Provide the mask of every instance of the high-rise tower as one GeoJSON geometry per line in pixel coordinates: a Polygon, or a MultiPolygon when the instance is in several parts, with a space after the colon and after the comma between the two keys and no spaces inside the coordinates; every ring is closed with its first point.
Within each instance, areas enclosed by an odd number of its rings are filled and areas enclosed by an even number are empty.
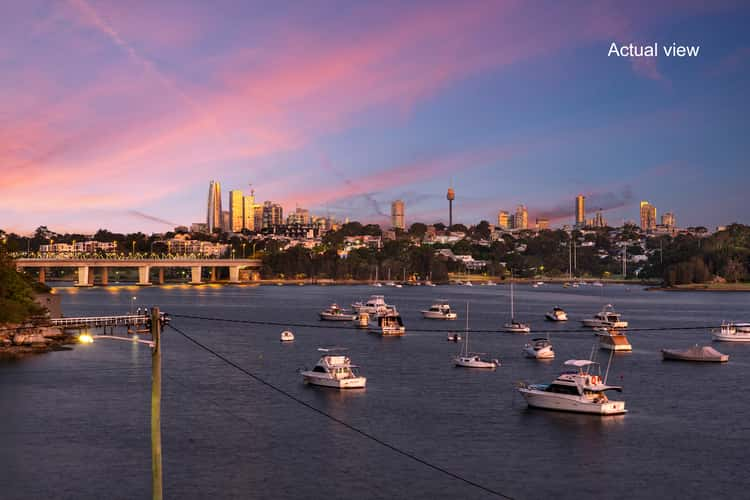
{"type": "Polygon", "coordinates": [[[657,214],[656,207],[652,205],[647,201],[640,201],[640,224],[642,230],[651,230],[655,229],[656,223],[657,214]]]}
{"type": "Polygon", "coordinates": [[[401,200],[397,200],[392,202],[391,209],[391,215],[392,227],[395,229],[399,229],[404,230],[405,228],[404,202],[401,200]]]}
{"type": "Polygon", "coordinates": [[[222,228],[222,215],[221,192],[220,183],[216,181],[210,181],[207,206],[207,224],[209,233],[213,232],[215,228],[222,228]]]}
{"type": "Polygon", "coordinates": [[[585,216],[585,199],[584,195],[580,194],[576,196],[575,205],[575,223],[576,227],[581,227],[585,226],[586,221],[585,216]]]}
{"type": "Polygon", "coordinates": [[[452,205],[453,201],[455,198],[455,192],[453,188],[449,187],[446,197],[449,203],[449,223],[448,227],[450,228],[453,224],[452,219],[452,205]]]}
{"type": "Polygon", "coordinates": [[[238,190],[232,190],[229,192],[230,224],[230,231],[235,232],[239,232],[243,229],[244,223],[244,195],[242,191],[238,190]]]}

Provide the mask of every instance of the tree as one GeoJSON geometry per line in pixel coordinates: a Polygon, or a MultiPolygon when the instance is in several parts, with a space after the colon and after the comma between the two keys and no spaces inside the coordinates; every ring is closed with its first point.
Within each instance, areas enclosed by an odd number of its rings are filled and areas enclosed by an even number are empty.
{"type": "Polygon", "coordinates": [[[727,281],[732,282],[737,282],[745,278],[745,267],[742,262],[738,259],[733,257],[728,260],[721,273],[722,277],[724,277],[727,281]]]}
{"type": "Polygon", "coordinates": [[[424,223],[416,222],[411,225],[408,232],[412,236],[414,236],[419,238],[423,238],[427,231],[427,227],[424,223]]]}
{"type": "Polygon", "coordinates": [[[42,285],[33,283],[29,277],[16,271],[14,263],[7,254],[4,249],[0,249],[0,324],[7,323],[21,323],[33,317],[44,313],[45,309],[34,301],[34,292],[48,290],[42,285]]]}

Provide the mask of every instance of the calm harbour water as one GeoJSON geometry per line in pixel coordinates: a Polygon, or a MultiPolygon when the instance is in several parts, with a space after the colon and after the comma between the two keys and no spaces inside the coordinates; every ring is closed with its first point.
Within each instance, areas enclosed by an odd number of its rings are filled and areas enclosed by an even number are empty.
{"type": "MultiPolygon", "coordinates": [[[[746,470],[750,443],[746,382],[750,371],[750,345],[713,344],[731,357],[728,365],[661,362],[659,348],[711,344],[709,330],[630,333],[634,352],[616,354],[608,379],[621,385],[629,414],[606,418],[529,409],[514,389],[515,381],[548,382],[557,375],[565,359],[589,357],[596,338],[590,333],[552,334],[557,359],[545,363],[523,358],[520,349],[530,337],[505,333],[471,334],[472,349],[500,359],[503,365],[494,372],[454,368],[449,360],[460,346],[445,341],[446,333],[409,332],[409,328],[463,329],[465,302],[470,302],[472,329],[498,329],[509,317],[508,286],[375,288],[366,286],[338,287],[202,287],[60,289],[66,316],[125,313],[137,295],[136,305],[156,305],[173,314],[317,324],[317,313],[334,301],[344,305],[380,292],[402,312],[408,333],[402,338],[383,338],[357,330],[293,328],[297,340],[291,344],[279,343],[280,328],[174,318],[173,324],[246,368],[305,401],[426,460],[515,498],[746,498],[750,480],[746,470]],[[366,391],[343,392],[304,386],[296,369],[316,363],[318,346],[343,345],[369,381],[366,391]],[[450,324],[422,319],[419,311],[440,297],[449,300],[460,319],[450,324]]],[[[163,339],[163,444],[165,498],[492,498],[487,494],[392,452],[273,392],[167,329],[163,339]]],[[[100,341],[90,345],[0,364],[0,498],[150,498],[150,352],[146,346],[100,341]]],[[[633,328],[717,324],[724,320],[750,320],[750,295],[742,293],[664,293],[619,285],[564,290],[560,285],[516,286],[516,315],[538,329],[580,329],[578,321],[612,302],[633,328]],[[543,314],[557,304],[566,309],[572,321],[559,325],[543,321],[543,314]]]]}

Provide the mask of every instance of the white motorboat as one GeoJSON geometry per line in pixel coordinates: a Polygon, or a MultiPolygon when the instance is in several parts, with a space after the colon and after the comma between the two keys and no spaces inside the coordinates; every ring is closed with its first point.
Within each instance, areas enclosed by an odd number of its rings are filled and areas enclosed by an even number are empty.
{"type": "Polygon", "coordinates": [[[687,361],[700,362],[717,362],[721,363],[729,361],[729,355],[723,354],[709,346],[696,346],[683,350],[676,350],[662,349],[663,360],[687,361]]]}
{"type": "Polygon", "coordinates": [[[377,317],[377,325],[370,326],[370,332],[378,333],[383,336],[401,336],[405,334],[405,327],[402,319],[399,313],[394,308],[386,313],[377,317]]]}
{"type": "Polygon", "coordinates": [[[614,329],[610,329],[605,332],[598,333],[599,337],[600,348],[603,349],[613,351],[625,351],[627,352],[632,351],[632,347],[627,337],[624,332],[614,329]]]}
{"type": "Polygon", "coordinates": [[[349,312],[345,311],[339,307],[335,302],[327,309],[319,313],[321,320],[330,321],[350,321],[354,320],[356,315],[349,312]]]}
{"type": "Polygon", "coordinates": [[[592,283],[592,286],[597,287],[602,287],[605,285],[602,282],[596,281],[592,283]]]}
{"type": "Polygon", "coordinates": [[[451,310],[450,305],[445,301],[438,301],[431,306],[428,310],[421,311],[425,319],[431,319],[454,320],[457,318],[457,314],[451,310]]]}
{"type": "Polygon", "coordinates": [[[511,315],[511,321],[505,324],[504,328],[506,332],[515,333],[530,333],[531,329],[530,326],[524,323],[517,321],[514,316],[514,284],[511,280],[510,287],[510,293],[511,315]]]}
{"type": "Polygon", "coordinates": [[[554,307],[552,311],[548,312],[545,316],[547,320],[559,322],[557,321],[567,321],[568,319],[567,313],[563,309],[559,307],[554,307]]]}
{"type": "Polygon", "coordinates": [[[624,329],[629,324],[621,319],[621,314],[615,312],[612,304],[607,304],[601,311],[595,314],[593,318],[589,318],[582,320],[582,325],[589,327],[598,327],[624,329]]]}
{"type": "Polygon", "coordinates": [[[469,351],[469,325],[468,321],[469,315],[469,306],[467,301],[466,310],[466,316],[465,339],[464,343],[459,354],[455,357],[453,359],[455,366],[459,367],[472,368],[493,369],[500,365],[500,363],[497,359],[487,360],[480,357],[480,353],[473,353],[469,351]]]}
{"type": "Polygon", "coordinates": [[[551,342],[548,338],[536,338],[525,345],[523,351],[526,357],[538,359],[553,359],[555,355],[551,342]]]}
{"type": "Polygon", "coordinates": [[[590,360],[567,360],[564,364],[576,370],[563,372],[552,382],[548,384],[529,384],[521,383],[518,389],[530,407],[600,415],[613,415],[626,413],[625,401],[613,401],[608,399],[606,392],[612,390],[621,391],[622,387],[606,385],[606,380],[602,380],[598,363],[590,360]],[[597,367],[597,374],[592,373],[593,367],[597,367]]]}
{"type": "MultiPolygon", "coordinates": [[[[301,371],[304,382],[315,385],[340,389],[363,388],[366,386],[366,378],[362,376],[357,375],[354,370],[356,366],[351,364],[350,358],[346,356],[337,354],[325,354],[319,360],[312,370],[301,371]]],[[[319,351],[327,353],[342,350],[340,349],[326,349],[318,348],[319,351]]]]}
{"type": "Polygon", "coordinates": [[[472,282],[470,281],[466,281],[464,284],[464,286],[471,287],[473,286],[472,282]]]}
{"type": "Polygon", "coordinates": [[[493,281],[487,281],[486,284],[488,286],[497,286],[497,283],[493,281]]]}
{"type": "Polygon", "coordinates": [[[714,341],[731,342],[750,342],[750,328],[746,327],[747,323],[741,323],[738,328],[738,324],[728,323],[723,323],[719,329],[712,330],[712,338],[714,341]]]}
{"type": "Polygon", "coordinates": [[[365,312],[373,316],[379,314],[383,314],[387,312],[389,307],[385,302],[383,295],[373,295],[365,302],[357,302],[351,305],[354,310],[359,313],[365,312]]]}
{"type": "Polygon", "coordinates": [[[376,287],[381,287],[383,286],[382,283],[378,282],[373,283],[373,286],[376,287]]]}
{"type": "Polygon", "coordinates": [[[430,287],[435,287],[436,285],[436,284],[429,280],[428,280],[424,282],[424,285],[430,287]]]}
{"type": "Polygon", "coordinates": [[[294,334],[290,331],[282,331],[280,335],[280,341],[283,342],[290,342],[295,340],[294,334]]]}
{"type": "Polygon", "coordinates": [[[454,333],[454,334],[448,336],[447,339],[448,341],[453,342],[457,342],[462,340],[462,338],[458,333],[454,333]]]}

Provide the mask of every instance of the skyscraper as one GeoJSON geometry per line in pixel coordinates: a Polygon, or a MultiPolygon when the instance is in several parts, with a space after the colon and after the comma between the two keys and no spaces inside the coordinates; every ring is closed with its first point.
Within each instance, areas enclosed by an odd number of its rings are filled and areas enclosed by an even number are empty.
{"type": "Polygon", "coordinates": [[[498,212],[497,220],[497,224],[499,228],[506,230],[510,228],[509,221],[509,213],[506,211],[502,210],[498,212]]]}
{"type": "Polygon", "coordinates": [[[446,197],[449,202],[449,221],[448,228],[449,228],[453,225],[452,214],[452,205],[453,201],[455,198],[455,192],[451,185],[448,190],[447,193],[446,197]]]}
{"type": "Polygon", "coordinates": [[[220,183],[216,181],[210,181],[207,206],[207,223],[209,234],[217,228],[221,228],[222,222],[222,215],[221,192],[220,183]]]}
{"type": "Polygon", "coordinates": [[[669,229],[673,229],[676,225],[676,219],[673,213],[671,212],[665,212],[661,217],[661,224],[667,228],[669,229]]]}
{"type": "Polygon", "coordinates": [[[392,227],[397,229],[405,230],[404,202],[401,200],[397,200],[392,202],[391,209],[391,217],[392,227]]]}
{"type": "Polygon", "coordinates": [[[575,205],[575,225],[578,227],[582,227],[586,224],[585,213],[585,199],[584,195],[580,194],[576,196],[575,205]]]}
{"type": "Polygon", "coordinates": [[[254,214],[254,210],[255,200],[254,191],[251,190],[251,194],[244,196],[243,209],[243,227],[250,231],[255,231],[256,229],[254,214]]]}
{"type": "Polygon", "coordinates": [[[283,224],[283,211],[282,206],[271,201],[264,201],[262,208],[262,228],[269,228],[274,226],[283,224]]]}
{"type": "Polygon", "coordinates": [[[528,212],[526,207],[522,204],[517,206],[515,215],[514,220],[514,229],[528,229],[528,212]]]}
{"type": "Polygon", "coordinates": [[[642,230],[651,230],[655,229],[656,225],[657,216],[656,207],[652,205],[647,201],[640,201],[640,225],[642,230]]]}
{"type": "Polygon", "coordinates": [[[536,229],[540,231],[543,230],[548,230],[549,228],[549,219],[545,218],[537,218],[536,221],[536,229]]]}
{"type": "Polygon", "coordinates": [[[229,193],[230,225],[229,229],[233,232],[241,232],[244,226],[244,196],[242,191],[238,190],[231,190],[229,193]]]}

